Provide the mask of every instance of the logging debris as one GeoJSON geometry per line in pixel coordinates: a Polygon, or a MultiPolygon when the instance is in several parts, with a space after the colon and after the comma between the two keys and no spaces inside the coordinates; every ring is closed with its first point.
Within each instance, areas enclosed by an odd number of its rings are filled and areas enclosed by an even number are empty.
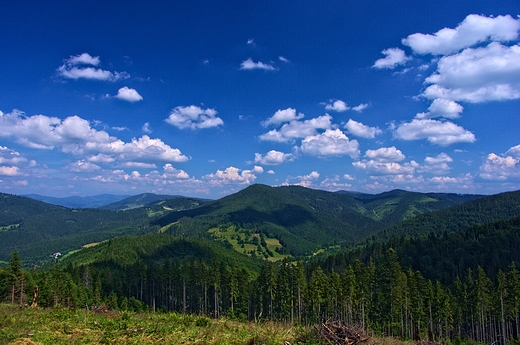
{"type": "Polygon", "coordinates": [[[335,319],[330,319],[318,326],[315,326],[316,331],[318,332],[319,336],[330,344],[339,345],[371,345],[376,344],[370,342],[371,337],[366,335],[362,327],[358,325],[356,326],[348,326],[343,321],[335,319]]]}

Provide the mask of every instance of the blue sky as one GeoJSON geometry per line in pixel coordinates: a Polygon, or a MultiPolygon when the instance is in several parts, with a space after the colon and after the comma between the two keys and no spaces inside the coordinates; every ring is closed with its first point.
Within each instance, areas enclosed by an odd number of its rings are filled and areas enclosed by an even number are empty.
{"type": "Polygon", "coordinates": [[[520,7],[517,0],[505,1],[301,1],[173,1],[167,2],[101,1],[3,1],[0,8],[2,15],[0,73],[0,191],[15,194],[34,193],[53,196],[154,193],[219,198],[258,182],[275,186],[296,184],[329,191],[346,190],[375,193],[397,188],[415,191],[489,194],[520,189],[520,7]]]}

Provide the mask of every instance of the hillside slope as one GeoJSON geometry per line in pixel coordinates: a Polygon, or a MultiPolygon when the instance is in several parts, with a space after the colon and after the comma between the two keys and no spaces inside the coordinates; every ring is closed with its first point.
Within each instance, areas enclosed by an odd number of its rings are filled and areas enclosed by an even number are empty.
{"type": "Polygon", "coordinates": [[[384,241],[396,236],[413,237],[425,236],[431,233],[436,234],[455,232],[463,230],[475,225],[491,223],[496,221],[509,219],[516,216],[520,216],[520,191],[502,193],[482,198],[445,209],[420,215],[414,218],[397,223],[376,233],[371,236],[373,240],[380,241],[384,241]]]}
{"type": "Polygon", "coordinates": [[[256,184],[237,193],[203,205],[196,209],[179,212],[173,212],[159,219],[155,223],[173,234],[195,235],[204,233],[211,228],[227,224],[232,224],[264,234],[268,237],[278,239],[284,248],[284,252],[297,256],[309,254],[318,248],[340,244],[347,245],[352,244],[364,236],[373,233],[399,221],[427,212],[456,205],[457,201],[431,197],[424,194],[401,191],[396,191],[375,195],[353,196],[347,193],[335,193],[295,186],[272,187],[256,184]]]}

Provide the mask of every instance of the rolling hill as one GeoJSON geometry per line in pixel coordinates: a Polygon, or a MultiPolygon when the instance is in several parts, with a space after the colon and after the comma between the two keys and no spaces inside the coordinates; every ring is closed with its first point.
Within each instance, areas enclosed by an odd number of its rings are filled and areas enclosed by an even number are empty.
{"type": "Polygon", "coordinates": [[[419,215],[413,218],[404,220],[386,228],[379,232],[371,235],[372,240],[379,241],[385,241],[393,237],[399,236],[404,237],[417,237],[426,236],[431,233],[439,235],[440,234],[460,231],[475,225],[491,223],[496,221],[509,219],[510,217],[520,216],[520,191],[508,192],[485,197],[440,210],[419,215]]]}
{"type": "Polygon", "coordinates": [[[153,222],[169,233],[191,235],[204,233],[209,229],[226,224],[232,224],[279,240],[286,252],[294,256],[307,255],[321,247],[352,244],[364,236],[375,232],[404,219],[435,210],[443,209],[471,199],[476,199],[482,196],[456,196],[437,198],[433,195],[428,195],[403,191],[394,191],[377,195],[338,193],[315,190],[297,186],[272,187],[256,184],[239,192],[188,211],[172,212],[153,222]]]}

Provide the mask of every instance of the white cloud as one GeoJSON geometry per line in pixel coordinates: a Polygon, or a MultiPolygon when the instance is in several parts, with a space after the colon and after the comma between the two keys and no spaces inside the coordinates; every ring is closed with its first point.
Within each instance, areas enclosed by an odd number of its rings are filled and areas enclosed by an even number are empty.
{"type": "Polygon", "coordinates": [[[424,165],[417,170],[420,172],[426,172],[436,174],[442,174],[446,173],[451,170],[450,166],[447,164],[453,162],[453,159],[446,153],[443,152],[434,157],[427,156],[424,161],[424,165]]]}
{"type": "Polygon", "coordinates": [[[91,172],[96,171],[101,169],[101,167],[93,163],[84,160],[80,160],[70,164],[67,167],[67,169],[73,172],[91,172]]]}
{"type": "Polygon", "coordinates": [[[64,64],[57,69],[58,75],[65,78],[77,80],[78,79],[87,79],[109,81],[115,81],[128,78],[131,76],[126,72],[113,72],[106,70],[96,68],[100,63],[99,56],[93,57],[86,53],[75,56],[70,56],[69,59],[65,60],[64,64]]]}
{"type": "Polygon", "coordinates": [[[437,164],[453,162],[453,159],[447,154],[443,152],[434,157],[427,156],[425,159],[425,164],[432,165],[437,165],[437,164]]]}
{"type": "Polygon", "coordinates": [[[66,62],[72,65],[90,65],[95,66],[99,65],[100,61],[99,56],[93,57],[90,54],[86,53],[82,53],[82,54],[75,56],[71,56],[66,62]]]}
{"type": "Polygon", "coordinates": [[[467,173],[467,174],[455,177],[445,176],[436,176],[429,178],[425,181],[429,187],[430,190],[435,189],[440,191],[444,191],[449,190],[454,192],[455,190],[460,192],[471,191],[475,189],[473,184],[474,178],[471,174],[467,173]]]}
{"type": "Polygon", "coordinates": [[[458,54],[442,57],[438,63],[437,71],[426,79],[425,84],[432,84],[426,88],[422,95],[430,99],[440,98],[457,101],[465,101],[475,103],[487,101],[516,99],[520,98],[520,45],[514,45],[510,47],[493,42],[484,47],[466,49],[458,54]]]}
{"type": "Polygon", "coordinates": [[[271,71],[276,70],[276,68],[270,64],[266,64],[262,62],[255,62],[250,58],[241,63],[240,70],[246,70],[261,69],[271,71]]]}
{"type": "Polygon", "coordinates": [[[344,190],[349,189],[353,186],[352,185],[347,183],[341,183],[340,181],[340,177],[336,175],[337,176],[335,176],[331,178],[325,178],[320,184],[320,186],[326,190],[333,191],[344,190]]]}
{"type": "Polygon", "coordinates": [[[288,142],[298,138],[304,138],[318,134],[316,129],[320,129],[324,130],[332,128],[331,119],[333,118],[327,114],[322,116],[304,121],[300,121],[294,120],[289,123],[284,124],[279,130],[272,130],[260,136],[259,139],[265,141],[288,142]]]}
{"type": "Polygon", "coordinates": [[[375,138],[375,136],[384,132],[380,129],[376,127],[370,127],[354,120],[350,119],[349,120],[344,127],[348,130],[348,132],[354,135],[359,137],[371,139],[375,138]]]}
{"type": "Polygon", "coordinates": [[[290,60],[282,56],[279,56],[279,60],[286,63],[290,63],[290,60]]]}
{"type": "Polygon", "coordinates": [[[332,102],[332,100],[330,101],[333,103],[326,104],[325,109],[328,110],[339,112],[344,112],[350,109],[350,108],[344,101],[340,100],[336,100],[332,102]]]}
{"type": "MultiPolygon", "coordinates": [[[[408,179],[411,180],[415,172],[416,168],[420,165],[414,161],[402,163],[384,161],[368,160],[361,161],[353,162],[352,165],[356,168],[360,169],[365,170],[367,174],[375,176],[380,175],[393,175],[408,176],[408,179]]],[[[397,180],[393,179],[394,183],[397,180]]]]}
{"type": "Polygon", "coordinates": [[[505,153],[500,156],[494,153],[490,153],[480,167],[480,172],[479,176],[484,179],[491,180],[497,180],[502,181],[520,178],[520,144],[511,148],[505,153]]]}
{"type": "Polygon", "coordinates": [[[396,66],[404,64],[412,57],[407,57],[404,51],[398,48],[390,48],[382,51],[383,54],[386,55],[385,57],[377,60],[372,67],[379,69],[394,69],[396,66]]]}
{"type": "Polygon", "coordinates": [[[132,161],[136,160],[147,161],[157,160],[161,161],[180,162],[187,161],[189,157],[184,156],[179,149],[172,148],[159,139],[152,139],[146,135],[126,143],[104,131],[99,131],[91,127],[89,122],[77,116],[70,116],[63,120],[55,117],[48,117],[43,115],[25,116],[21,111],[14,111],[11,113],[0,116],[0,137],[11,138],[20,144],[31,148],[52,150],[56,148],[63,152],[81,156],[81,155],[90,156],[89,161],[95,162],[97,156],[98,162],[108,162],[109,160],[132,161]]]}
{"type": "Polygon", "coordinates": [[[180,129],[190,128],[193,129],[198,129],[216,127],[224,123],[222,119],[216,116],[218,111],[210,108],[204,109],[194,105],[185,107],[179,106],[173,109],[169,116],[165,121],[165,122],[174,126],[180,129]]]}
{"type": "Polygon", "coordinates": [[[351,181],[355,180],[355,177],[349,174],[344,174],[343,177],[345,179],[351,181]]]}
{"type": "Polygon", "coordinates": [[[151,134],[152,132],[150,125],[150,124],[151,123],[147,122],[142,126],[142,130],[144,133],[151,134]]]}
{"type": "Polygon", "coordinates": [[[143,98],[135,89],[129,88],[126,86],[123,87],[118,90],[117,96],[113,96],[118,99],[130,102],[137,102],[143,100],[143,98]]]}
{"type": "Polygon", "coordinates": [[[138,162],[128,161],[130,162],[126,162],[122,165],[126,168],[135,168],[148,169],[152,169],[157,167],[155,164],[151,163],[138,162]]]}
{"type": "Polygon", "coordinates": [[[310,174],[306,175],[297,176],[296,178],[289,178],[291,179],[295,179],[300,181],[295,183],[290,183],[288,178],[283,184],[284,185],[295,185],[302,186],[308,188],[314,187],[313,186],[314,182],[313,181],[318,179],[321,175],[316,171],[312,171],[310,174]]]}
{"type": "Polygon", "coordinates": [[[415,119],[411,122],[398,125],[394,132],[394,136],[399,139],[406,140],[416,140],[427,139],[430,143],[442,146],[446,146],[454,143],[463,142],[472,143],[476,141],[474,134],[460,126],[448,121],[440,121],[428,119],[415,119]]]}
{"type": "Polygon", "coordinates": [[[369,105],[368,103],[363,103],[356,106],[352,107],[352,110],[359,112],[361,112],[370,106],[369,105]]]}
{"type": "Polygon", "coordinates": [[[18,176],[23,175],[20,170],[19,167],[15,166],[0,166],[0,175],[7,176],[18,176]]]}
{"type": "Polygon", "coordinates": [[[488,17],[472,14],[466,17],[455,29],[447,28],[442,29],[432,35],[428,34],[417,33],[413,34],[402,40],[402,43],[412,48],[415,53],[422,54],[444,55],[454,53],[462,49],[490,40],[504,42],[511,41],[517,39],[520,28],[520,20],[514,19],[510,15],[493,17],[488,17]]]}
{"type": "Polygon", "coordinates": [[[15,165],[24,164],[28,162],[29,161],[18,152],[10,149],[4,146],[0,146],[0,164],[10,164],[15,165]]]}
{"type": "Polygon", "coordinates": [[[394,146],[390,147],[386,147],[380,148],[376,150],[370,150],[370,149],[366,151],[365,156],[371,160],[379,162],[398,162],[403,160],[407,157],[403,153],[394,146]]]}
{"type": "Polygon", "coordinates": [[[256,166],[251,170],[241,170],[235,167],[231,166],[223,170],[217,170],[217,172],[210,174],[204,176],[203,179],[208,181],[211,185],[216,186],[220,186],[228,184],[249,184],[253,183],[256,179],[256,175],[263,172],[263,168],[256,166]]]}
{"type": "Polygon", "coordinates": [[[331,130],[333,129],[328,129],[323,133],[306,137],[302,142],[300,148],[302,152],[308,155],[315,156],[344,155],[348,155],[356,159],[359,155],[359,143],[355,140],[351,140],[339,129],[331,130]]]}
{"type": "Polygon", "coordinates": [[[255,158],[254,162],[258,164],[267,165],[278,165],[292,159],[292,154],[288,154],[278,151],[274,150],[270,150],[267,154],[263,155],[259,153],[255,153],[255,158]]]}
{"type": "Polygon", "coordinates": [[[428,109],[428,113],[418,113],[416,116],[417,119],[429,119],[438,117],[442,117],[452,119],[458,118],[460,113],[463,111],[463,107],[459,104],[451,100],[444,99],[440,98],[436,98],[432,103],[428,109]]]}
{"type": "Polygon", "coordinates": [[[274,115],[262,123],[263,126],[266,127],[270,125],[279,125],[286,122],[290,122],[294,120],[298,120],[303,118],[305,116],[302,113],[296,114],[296,110],[292,108],[282,109],[277,110],[274,115]]]}

